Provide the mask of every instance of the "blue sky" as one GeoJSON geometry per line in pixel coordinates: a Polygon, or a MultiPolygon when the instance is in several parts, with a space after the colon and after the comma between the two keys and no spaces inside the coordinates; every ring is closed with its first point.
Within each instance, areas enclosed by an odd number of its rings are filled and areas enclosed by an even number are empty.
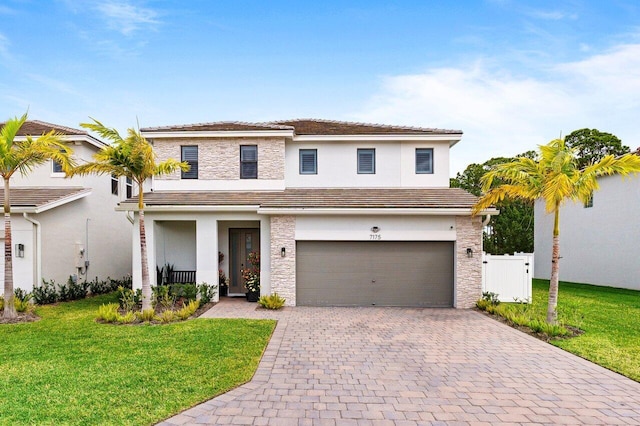
{"type": "Polygon", "coordinates": [[[123,131],[139,122],[141,127],[225,120],[254,121],[308,117],[458,129],[465,131],[464,139],[452,150],[452,173],[472,162],[482,162],[494,156],[515,155],[579,128],[590,127],[617,134],[632,149],[640,145],[640,4],[636,0],[506,1],[266,1],[2,0],[0,10],[0,121],[28,110],[31,118],[76,127],[91,116],[123,131]]]}

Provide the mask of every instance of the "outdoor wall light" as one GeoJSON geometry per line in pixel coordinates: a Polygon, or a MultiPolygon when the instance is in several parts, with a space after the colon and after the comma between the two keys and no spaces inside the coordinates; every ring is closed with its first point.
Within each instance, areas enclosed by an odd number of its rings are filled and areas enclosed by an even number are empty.
{"type": "Polygon", "coordinates": [[[472,258],[473,256],[473,252],[472,248],[468,248],[467,247],[466,252],[468,258],[472,258]]]}
{"type": "Polygon", "coordinates": [[[280,252],[281,256],[281,257],[285,257],[286,255],[286,248],[284,247],[282,247],[280,252]]]}
{"type": "Polygon", "coordinates": [[[24,258],[24,244],[16,244],[15,247],[15,256],[18,258],[24,258]]]}
{"type": "Polygon", "coordinates": [[[378,233],[380,230],[381,229],[377,226],[373,226],[371,229],[372,232],[374,233],[378,233]]]}

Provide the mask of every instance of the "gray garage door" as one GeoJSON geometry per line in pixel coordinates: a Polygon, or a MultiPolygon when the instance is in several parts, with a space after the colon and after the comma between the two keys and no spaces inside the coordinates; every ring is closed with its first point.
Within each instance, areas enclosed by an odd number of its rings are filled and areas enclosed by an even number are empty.
{"type": "Polygon", "coordinates": [[[449,307],[453,305],[453,242],[369,242],[297,241],[296,270],[297,291],[296,304],[303,306],[403,306],[426,307],[449,307]]]}

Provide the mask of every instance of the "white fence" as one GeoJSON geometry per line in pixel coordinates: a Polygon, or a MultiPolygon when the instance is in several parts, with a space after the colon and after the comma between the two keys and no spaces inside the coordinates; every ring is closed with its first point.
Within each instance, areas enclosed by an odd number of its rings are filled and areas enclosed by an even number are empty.
{"type": "Polygon", "coordinates": [[[532,279],[534,268],[534,255],[529,253],[516,253],[513,255],[492,255],[483,253],[483,257],[482,286],[483,292],[490,292],[498,294],[498,297],[501,302],[514,302],[516,299],[520,301],[531,300],[532,296],[532,279]]]}

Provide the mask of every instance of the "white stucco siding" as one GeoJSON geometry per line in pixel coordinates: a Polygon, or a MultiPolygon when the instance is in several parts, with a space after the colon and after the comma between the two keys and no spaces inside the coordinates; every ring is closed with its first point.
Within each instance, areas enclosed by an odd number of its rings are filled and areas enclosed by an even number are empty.
{"type": "MultiPolygon", "coordinates": [[[[593,208],[586,208],[580,203],[567,203],[560,210],[560,279],[566,281],[625,288],[640,290],[640,265],[637,254],[638,240],[640,236],[640,222],[637,217],[640,210],[640,177],[622,180],[618,175],[599,179],[601,189],[594,194],[593,208]]],[[[553,219],[553,214],[546,214],[543,203],[537,202],[535,208],[535,250],[536,260],[534,274],[535,278],[550,279],[553,219]]]]}
{"type": "MultiPolygon", "coordinates": [[[[14,288],[20,288],[27,291],[32,291],[36,273],[35,254],[35,235],[32,224],[26,221],[21,214],[12,214],[12,248],[13,260],[14,288]],[[24,244],[24,257],[18,259],[15,248],[17,244],[24,244]]],[[[4,256],[0,256],[0,288],[4,287],[4,256]]],[[[0,239],[0,246],[4,251],[4,227],[0,239]]]]}
{"type": "Polygon", "coordinates": [[[409,216],[296,216],[295,240],[361,241],[452,241],[456,240],[455,216],[433,216],[427,217],[409,216]],[[372,227],[379,227],[378,232],[372,232],[372,227]]]}
{"type": "Polygon", "coordinates": [[[296,141],[287,143],[285,147],[285,182],[287,187],[449,187],[449,142],[377,142],[302,142],[296,141]],[[434,174],[415,174],[415,148],[432,148],[434,152],[434,174]],[[375,148],[375,174],[357,174],[357,149],[375,148]],[[299,149],[317,149],[317,174],[313,175],[300,174],[299,149]]]}

